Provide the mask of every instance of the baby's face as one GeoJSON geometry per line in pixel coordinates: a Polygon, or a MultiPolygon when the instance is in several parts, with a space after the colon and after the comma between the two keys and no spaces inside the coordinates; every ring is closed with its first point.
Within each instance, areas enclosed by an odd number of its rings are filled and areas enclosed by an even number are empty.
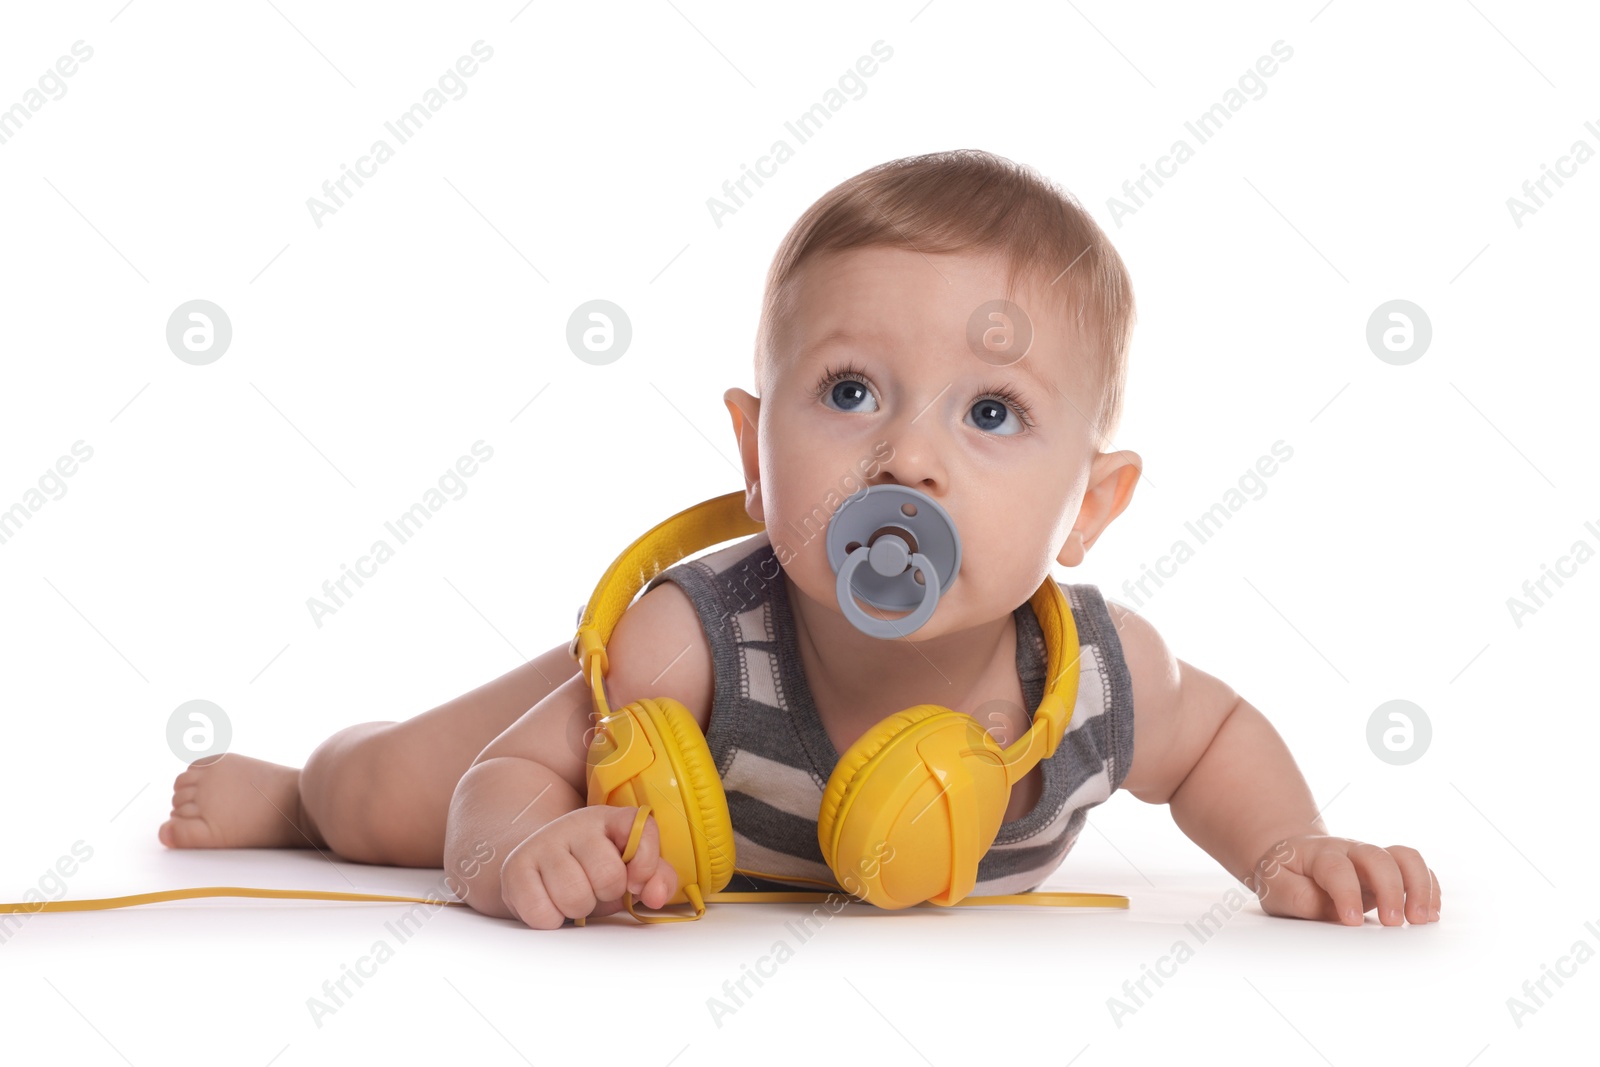
{"type": "MultiPolygon", "coordinates": [[[[915,639],[937,637],[1002,617],[1035,593],[1065,548],[1076,564],[1082,552],[1068,546],[1096,454],[1093,428],[1084,413],[1093,411],[1092,370],[1054,305],[1064,297],[1036,281],[1011,296],[1032,321],[1033,340],[1025,355],[978,353],[969,343],[969,321],[979,307],[1004,296],[1004,264],[985,255],[925,255],[896,248],[868,247],[809,261],[796,280],[793,305],[774,334],[774,358],[763,398],[730,389],[726,399],[756,423],[753,441],[742,442],[750,514],[766,524],[770,541],[790,580],[812,599],[838,610],[824,536],[827,521],[845,497],[865,484],[899,484],[926,493],[946,509],[960,533],[962,552],[959,574],[915,639]]],[[[908,613],[862,606],[871,617],[902,618],[908,613]]]]}

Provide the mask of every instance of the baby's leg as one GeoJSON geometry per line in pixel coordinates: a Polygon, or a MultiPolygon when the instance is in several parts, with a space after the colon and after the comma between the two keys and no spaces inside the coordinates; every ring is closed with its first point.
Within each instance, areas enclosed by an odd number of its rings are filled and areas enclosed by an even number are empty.
{"type": "Polygon", "coordinates": [[[489,742],[579,669],[563,643],[477,689],[403,722],[370,722],[348,727],[329,737],[310,756],[303,771],[231,753],[209,766],[191,766],[175,779],[171,818],[157,832],[162,843],[174,848],[317,847],[357,862],[420,867],[440,867],[449,803],[458,780],[489,742]]]}

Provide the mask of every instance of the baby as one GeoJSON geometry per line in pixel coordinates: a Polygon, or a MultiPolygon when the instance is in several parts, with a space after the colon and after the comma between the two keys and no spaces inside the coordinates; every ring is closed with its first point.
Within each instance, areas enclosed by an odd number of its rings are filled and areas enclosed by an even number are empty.
{"type": "MultiPolygon", "coordinates": [[[[739,868],[774,875],[754,888],[806,888],[829,877],[816,844],[816,811],[838,756],[881,719],[921,702],[969,713],[1004,746],[1026,733],[1046,682],[1043,643],[1029,600],[1057,563],[1074,568],[1131,500],[1143,462],[1133,451],[1102,452],[1119,420],[1135,304],[1124,265],[1102,231],[1071,197],[1030,170],[984,152],[958,151],[894,160],[844,182],[807,210],[783,241],[768,276],[755,353],[756,396],[736,387],[724,393],[743,465],[745,511],[764,531],[657,575],[624,613],[608,644],[607,698],[614,710],[642,697],[669,695],[684,704],[708,740],[729,803],[739,868]],[[960,533],[961,567],[926,623],[902,638],[866,637],[841,612],[821,532],[840,499],[861,484],[908,486],[942,504],[960,533]]],[[[299,770],[236,755],[180,773],[160,840],[171,848],[315,846],[360,863],[446,868],[458,895],[478,911],[544,929],[622,909],[624,892],[657,909],[678,892],[678,871],[662,859],[653,815],[630,862],[621,860],[637,808],[585,804],[592,695],[564,641],[525,665],[412,720],[354,725],[328,738],[299,770]]],[[[1329,836],[1289,750],[1265,717],[1224,682],[1174,657],[1149,622],[1085,585],[1064,585],[1080,636],[1080,694],[1064,741],[1014,786],[999,835],[979,866],[976,894],[1033,889],[1065,857],[1090,808],[1121,787],[1147,803],[1167,804],[1178,827],[1258,896],[1267,914],[1359,925],[1374,906],[1383,925],[1437,921],[1441,886],[1416,849],[1329,836]]]]}

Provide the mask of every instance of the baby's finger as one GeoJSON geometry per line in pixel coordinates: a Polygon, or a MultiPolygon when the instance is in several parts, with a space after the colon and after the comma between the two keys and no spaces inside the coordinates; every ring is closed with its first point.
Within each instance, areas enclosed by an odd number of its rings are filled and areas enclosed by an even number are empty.
{"type": "Polygon", "coordinates": [[[1351,847],[1349,857],[1361,875],[1361,880],[1375,897],[1376,910],[1381,925],[1398,926],[1404,923],[1401,911],[1405,890],[1401,872],[1395,857],[1382,848],[1362,842],[1351,847]]]}
{"type": "Polygon", "coordinates": [[[567,917],[551,898],[542,875],[536,866],[529,865],[520,869],[516,877],[502,876],[502,900],[517,918],[530,928],[548,930],[559,928],[567,917]]]}
{"type": "Polygon", "coordinates": [[[599,902],[587,918],[597,918],[606,916],[624,910],[624,900],[620,899],[599,902]]]}
{"type": "Polygon", "coordinates": [[[626,888],[638,899],[645,886],[656,872],[660,858],[660,832],[653,813],[647,817],[634,855],[626,866],[626,888]]]}
{"type": "Polygon", "coordinates": [[[1309,873],[1320,888],[1328,894],[1332,901],[1335,918],[1344,925],[1362,925],[1364,912],[1360,881],[1353,863],[1343,852],[1333,848],[1325,848],[1317,852],[1309,866],[1309,873]]]}
{"type": "Polygon", "coordinates": [[[678,877],[675,869],[670,862],[662,861],[658,865],[654,874],[646,883],[639,897],[648,907],[661,908],[676,894],[678,887],[678,877]]]}
{"type": "Polygon", "coordinates": [[[1403,882],[1408,921],[1414,924],[1426,923],[1431,920],[1431,875],[1419,852],[1407,846],[1391,846],[1386,850],[1398,866],[1403,882]]]}
{"type": "Polygon", "coordinates": [[[539,866],[539,873],[546,893],[557,910],[567,918],[585,917],[592,912],[597,902],[587,873],[578,859],[569,851],[543,858],[539,866]]]}
{"type": "Polygon", "coordinates": [[[606,836],[579,837],[568,844],[570,851],[583,868],[596,901],[612,901],[620,899],[627,887],[627,871],[618,850],[606,836]]]}

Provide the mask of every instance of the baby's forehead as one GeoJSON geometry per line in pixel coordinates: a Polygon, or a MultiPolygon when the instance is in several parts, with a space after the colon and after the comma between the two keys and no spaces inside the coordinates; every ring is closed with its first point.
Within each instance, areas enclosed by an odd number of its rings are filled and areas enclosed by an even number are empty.
{"type": "Polygon", "coordinates": [[[1083,337],[1063,305],[1066,292],[1053,293],[1048,283],[1028,274],[1014,279],[970,269],[955,271],[945,267],[943,280],[930,268],[922,278],[915,269],[890,277],[871,271],[819,271],[797,280],[796,290],[776,325],[773,340],[784,364],[799,371],[856,353],[899,362],[919,359],[942,374],[963,369],[982,371],[1012,369],[1041,388],[1065,389],[1080,379],[1088,360],[1083,337]]]}
{"type": "Polygon", "coordinates": [[[1066,334],[1077,319],[1069,307],[1074,294],[1069,284],[1056,285],[1064,271],[1049,277],[1042,269],[1013,263],[994,251],[925,254],[901,248],[872,246],[820,253],[802,264],[790,279],[782,306],[789,339],[803,345],[835,331],[843,319],[860,334],[881,327],[888,333],[916,333],[919,329],[945,332],[977,323],[992,327],[996,310],[1037,334],[1066,334]]]}

